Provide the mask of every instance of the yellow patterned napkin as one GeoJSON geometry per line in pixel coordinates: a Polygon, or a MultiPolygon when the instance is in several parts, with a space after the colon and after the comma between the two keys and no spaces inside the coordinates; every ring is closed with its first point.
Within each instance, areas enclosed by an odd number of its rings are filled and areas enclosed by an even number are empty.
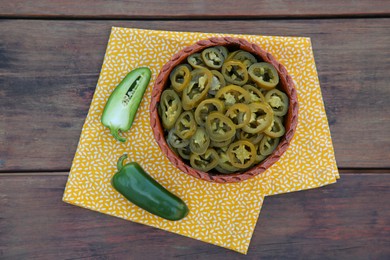
{"type": "Polygon", "coordinates": [[[338,174],[328,126],[309,38],[195,33],[145,30],[113,27],[95,93],[84,125],[63,198],[68,203],[183,235],[234,250],[246,254],[260,211],[264,196],[318,187],[335,182],[338,174]],[[149,109],[152,87],[161,67],[179,50],[199,40],[215,36],[225,36],[240,37],[257,44],[274,55],[286,68],[296,83],[300,107],[298,128],[290,147],[279,161],[263,174],[252,179],[234,184],[217,184],[199,180],[181,172],[163,155],[154,139],[149,120],[149,109]],[[190,209],[190,213],[185,219],[175,222],[165,220],[150,214],[127,201],[110,186],[110,179],[116,171],[116,162],[123,153],[128,153],[130,160],[136,161],[154,178],[169,190],[183,199],[190,209]],[[123,144],[114,140],[107,129],[99,122],[105,104],[110,94],[128,72],[139,66],[147,66],[152,70],[153,77],[144,97],[131,130],[125,133],[128,141],[123,144]]]}

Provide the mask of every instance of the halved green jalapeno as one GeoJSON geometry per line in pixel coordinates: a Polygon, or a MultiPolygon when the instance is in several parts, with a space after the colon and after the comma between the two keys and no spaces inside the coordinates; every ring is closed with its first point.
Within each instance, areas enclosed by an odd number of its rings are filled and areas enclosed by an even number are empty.
{"type": "Polygon", "coordinates": [[[275,116],[274,115],[273,122],[269,128],[265,129],[264,133],[270,137],[275,138],[283,136],[285,133],[285,128],[280,118],[275,116]]]}
{"type": "Polygon", "coordinates": [[[216,93],[215,97],[223,101],[226,107],[229,107],[237,103],[250,103],[251,98],[249,92],[242,88],[242,87],[234,85],[229,85],[223,88],[222,88],[216,93]]]}
{"type": "Polygon", "coordinates": [[[264,137],[260,143],[259,145],[260,153],[261,155],[266,156],[270,155],[276,148],[279,143],[280,138],[272,138],[268,136],[264,136],[264,137]]]}
{"type": "Polygon", "coordinates": [[[246,104],[239,103],[231,106],[227,111],[225,115],[232,120],[232,121],[235,125],[237,129],[241,128],[249,123],[249,122],[251,118],[251,111],[250,107],[246,104]]]}
{"type": "Polygon", "coordinates": [[[210,139],[206,133],[205,129],[201,127],[198,127],[195,133],[191,138],[189,143],[191,152],[195,154],[202,154],[206,152],[206,151],[209,147],[210,143],[210,139]]]}
{"type": "Polygon", "coordinates": [[[275,88],[279,82],[279,77],[278,73],[275,68],[271,64],[264,62],[259,62],[261,63],[256,63],[251,65],[248,70],[248,73],[251,78],[258,86],[268,90],[275,88]]]}
{"type": "Polygon", "coordinates": [[[221,113],[219,112],[213,112],[208,115],[208,116],[206,120],[206,130],[211,140],[213,140],[219,142],[228,140],[234,136],[235,134],[236,128],[233,122],[227,117],[221,113]]]}
{"type": "Polygon", "coordinates": [[[164,90],[161,96],[160,103],[162,122],[164,128],[168,130],[172,128],[174,125],[177,119],[180,115],[182,111],[182,105],[181,101],[179,97],[175,91],[171,89],[167,89],[165,90],[164,90]]]}
{"type": "Polygon", "coordinates": [[[266,93],[265,98],[267,102],[271,107],[273,110],[275,115],[278,116],[283,116],[287,113],[288,109],[289,102],[288,98],[286,94],[276,89],[272,89],[266,93]]]}
{"type": "Polygon", "coordinates": [[[179,137],[183,139],[187,139],[191,138],[194,133],[196,132],[197,126],[192,111],[186,111],[181,114],[177,120],[175,124],[175,132],[179,137]]]}
{"type": "Polygon", "coordinates": [[[211,47],[202,51],[202,58],[205,64],[209,67],[214,69],[218,69],[221,68],[224,61],[224,57],[223,56],[219,50],[213,47],[211,47]]]}
{"type": "Polygon", "coordinates": [[[210,88],[212,80],[212,74],[209,70],[204,68],[199,68],[201,69],[196,69],[191,72],[191,80],[188,85],[184,88],[182,96],[182,105],[184,110],[189,110],[196,107],[201,101],[205,99],[210,88]]]}
{"type": "Polygon", "coordinates": [[[211,112],[216,111],[221,112],[219,113],[224,113],[225,109],[224,103],[220,100],[215,98],[211,98],[209,99],[203,100],[197,107],[195,111],[195,119],[197,123],[201,126],[204,126],[206,122],[207,117],[211,112]]]}
{"type": "Polygon", "coordinates": [[[191,74],[192,68],[187,64],[181,64],[174,68],[174,69],[170,74],[170,79],[172,86],[177,92],[181,92],[187,85],[190,82],[191,78],[191,74]]]}
{"type": "Polygon", "coordinates": [[[205,68],[206,66],[202,58],[200,53],[194,53],[187,58],[187,62],[195,69],[200,68],[205,68]]]}
{"type": "Polygon", "coordinates": [[[257,102],[249,104],[249,106],[251,110],[251,118],[249,124],[245,125],[242,129],[246,132],[254,134],[254,133],[258,133],[263,131],[271,125],[273,117],[273,113],[272,108],[266,103],[262,103],[257,102]]]}
{"type": "Polygon", "coordinates": [[[192,154],[190,157],[190,163],[192,167],[196,169],[204,172],[208,172],[209,171],[218,165],[219,158],[217,153],[214,149],[210,148],[208,149],[207,149],[205,153],[200,155],[196,154],[192,154]]]}
{"type": "Polygon", "coordinates": [[[225,62],[222,67],[222,71],[221,72],[224,77],[226,81],[233,84],[242,86],[243,85],[248,81],[248,72],[246,66],[242,62],[234,60],[230,60],[225,62]]]}
{"type": "Polygon", "coordinates": [[[232,166],[242,169],[244,169],[250,166],[255,161],[256,155],[256,150],[254,145],[248,141],[244,140],[241,140],[231,144],[227,152],[228,157],[232,166]]]}

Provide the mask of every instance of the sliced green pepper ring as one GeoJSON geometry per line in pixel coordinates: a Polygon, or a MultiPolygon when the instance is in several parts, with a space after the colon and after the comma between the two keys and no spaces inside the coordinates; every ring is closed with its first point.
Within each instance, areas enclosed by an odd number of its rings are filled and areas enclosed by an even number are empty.
{"type": "Polygon", "coordinates": [[[182,111],[182,104],[180,98],[174,90],[170,89],[165,89],[167,90],[164,90],[161,96],[160,103],[160,108],[162,120],[163,127],[168,130],[172,128],[174,125],[177,119],[180,115],[182,111]]]}
{"type": "Polygon", "coordinates": [[[170,79],[172,86],[177,92],[181,92],[187,85],[190,81],[191,79],[191,75],[192,67],[187,64],[182,64],[178,66],[174,68],[174,69],[170,74],[170,79]]]}
{"type": "Polygon", "coordinates": [[[231,144],[228,149],[227,154],[231,164],[235,167],[242,169],[248,168],[251,164],[252,165],[255,160],[256,156],[256,150],[254,145],[248,141],[244,140],[241,140],[231,144]]]}
{"type": "Polygon", "coordinates": [[[179,148],[177,150],[178,153],[181,157],[182,158],[186,160],[190,160],[190,158],[191,154],[192,154],[190,149],[189,146],[185,146],[187,147],[179,148]]]}
{"type": "Polygon", "coordinates": [[[275,89],[268,91],[265,96],[266,102],[270,105],[273,110],[275,115],[278,116],[283,116],[287,113],[288,109],[289,102],[288,98],[286,94],[276,89],[275,89]]]}
{"type": "Polygon", "coordinates": [[[189,145],[190,141],[187,139],[183,139],[177,135],[175,128],[173,128],[168,132],[168,136],[167,140],[170,145],[175,148],[182,148],[189,145]]]}
{"type": "Polygon", "coordinates": [[[215,147],[219,147],[219,148],[223,147],[227,147],[230,143],[232,143],[235,138],[234,135],[232,138],[225,141],[218,142],[216,141],[211,140],[210,145],[210,146],[215,147]]]}
{"type": "Polygon", "coordinates": [[[167,143],[168,147],[177,155],[179,155],[178,150],[178,149],[173,147],[168,141],[167,143]]]}
{"type": "Polygon", "coordinates": [[[218,69],[221,68],[223,63],[225,59],[222,54],[219,50],[213,47],[209,47],[211,48],[206,48],[206,49],[202,51],[202,58],[205,64],[209,67],[214,69],[218,69]]]}
{"type": "Polygon", "coordinates": [[[215,169],[222,173],[232,173],[240,170],[240,168],[238,168],[232,165],[228,156],[227,153],[228,148],[227,147],[223,148],[219,148],[216,150],[218,154],[219,158],[218,166],[215,169]]]}
{"type": "Polygon", "coordinates": [[[260,153],[261,155],[266,156],[270,155],[276,148],[278,146],[280,138],[273,138],[266,136],[262,139],[262,140],[259,145],[260,153]]]}
{"type": "Polygon", "coordinates": [[[206,152],[206,151],[209,147],[210,143],[210,139],[206,133],[205,129],[202,127],[198,127],[195,133],[191,138],[189,143],[191,152],[195,154],[202,154],[206,152]]]}
{"type": "Polygon", "coordinates": [[[204,62],[200,53],[195,53],[189,56],[188,55],[187,61],[194,69],[201,68],[205,68],[206,66],[204,62]]]}
{"type": "Polygon", "coordinates": [[[248,72],[246,66],[242,62],[234,60],[231,60],[227,61],[223,64],[221,72],[224,77],[226,81],[233,84],[242,86],[243,85],[248,81],[248,72]]]}
{"type": "Polygon", "coordinates": [[[236,130],[236,128],[233,122],[227,117],[221,113],[219,112],[213,112],[208,115],[208,116],[206,120],[206,130],[211,140],[219,142],[229,140],[233,137],[234,137],[236,130]]]}
{"type": "Polygon", "coordinates": [[[273,114],[272,108],[266,103],[262,103],[256,102],[254,103],[250,103],[249,106],[251,110],[251,118],[249,124],[245,125],[242,129],[246,132],[254,134],[255,133],[259,133],[263,131],[267,128],[272,124],[273,114]]]}
{"type": "Polygon", "coordinates": [[[215,95],[218,90],[226,86],[226,82],[223,76],[219,71],[215,70],[211,70],[211,72],[213,75],[211,84],[209,92],[209,94],[214,95],[215,95]]]}
{"type": "Polygon", "coordinates": [[[246,51],[239,50],[235,55],[233,55],[231,59],[233,60],[237,60],[241,62],[248,68],[252,65],[252,64],[257,63],[257,59],[250,53],[246,51]]]}
{"type": "Polygon", "coordinates": [[[249,92],[250,96],[251,102],[266,102],[266,100],[263,94],[259,88],[258,90],[258,88],[248,84],[244,85],[243,88],[249,92]]]}
{"type": "Polygon", "coordinates": [[[237,129],[241,128],[249,123],[249,122],[251,118],[251,111],[250,107],[246,104],[239,103],[231,106],[227,111],[225,115],[232,120],[232,121],[235,125],[237,129]]]}
{"type": "Polygon", "coordinates": [[[274,116],[272,125],[266,129],[265,129],[264,133],[270,137],[275,138],[283,136],[285,133],[285,128],[283,125],[282,120],[278,117],[274,116]]]}
{"type": "Polygon", "coordinates": [[[184,110],[189,110],[196,107],[201,101],[205,99],[207,95],[211,85],[212,79],[212,74],[209,70],[204,68],[199,68],[201,69],[196,69],[191,72],[191,80],[188,84],[183,91],[182,98],[182,105],[184,110]]]}
{"type": "Polygon", "coordinates": [[[216,111],[221,112],[219,113],[224,113],[225,109],[225,105],[224,104],[221,100],[215,98],[211,98],[209,99],[203,100],[197,107],[195,111],[195,120],[200,126],[204,126],[206,122],[207,117],[211,112],[216,111]]]}
{"type": "Polygon", "coordinates": [[[216,171],[222,174],[230,174],[236,172],[234,171],[230,171],[223,168],[218,164],[215,168],[216,171]]]}
{"type": "Polygon", "coordinates": [[[228,49],[224,46],[216,46],[213,48],[215,48],[221,53],[225,60],[227,58],[228,54],[228,49]]]}
{"type": "Polygon", "coordinates": [[[248,70],[248,73],[251,78],[258,86],[268,90],[275,88],[279,82],[279,77],[278,73],[274,67],[274,66],[268,63],[264,62],[259,62],[261,63],[256,63],[251,65],[248,70]]]}
{"type": "Polygon", "coordinates": [[[192,167],[196,169],[204,172],[208,172],[209,171],[218,165],[219,158],[217,153],[214,149],[210,148],[208,149],[207,149],[205,153],[200,155],[196,154],[191,154],[190,159],[190,163],[192,167]]]}
{"type": "Polygon", "coordinates": [[[259,144],[255,146],[256,150],[256,156],[255,161],[254,163],[256,164],[262,161],[267,157],[263,155],[260,152],[260,146],[259,144]]]}
{"type": "Polygon", "coordinates": [[[191,138],[194,133],[196,132],[197,126],[194,117],[193,113],[190,111],[186,111],[181,114],[177,120],[175,124],[175,129],[176,133],[179,137],[183,139],[187,139],[191,138]]]}
{"type": "Polygon", "coordinates": [[[248,133],[244,131],[241,131],[240,134],[240,139],[244,140],[248,140],[249,141],[253,144],[257,144],[263,139],[264,135],[265,134],[259,133],[253,133],[255,134],[248,133]]]}
{"type": "Polygon", "coordinates": [[[250,103],[251,98],[249,92],[242,88],[242,87],[234,85],[229,85],[227,86],[222,88],[216,93],[215,97],[223,101],[224,102],[226,107],[229,107],[237,103],[250,103]]]}
{"type": "Polygon", "coordinates": [[[239,52],[239,50],[232,52],[228,54],[225,60],[225,62],[232,60],[233,56],[239,52]]]}

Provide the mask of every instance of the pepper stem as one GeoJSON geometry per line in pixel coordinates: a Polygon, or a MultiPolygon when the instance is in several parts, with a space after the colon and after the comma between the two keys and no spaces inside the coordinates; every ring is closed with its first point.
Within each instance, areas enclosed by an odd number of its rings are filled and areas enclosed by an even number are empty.
{"type": "Polygon", "coordinates": [[[126,158],[127,160],[128,155],[126,154],[123,155],[118,159],[117,166],[118,171],[121,171],[123,167],[123,163],[126,158]]]}
{"type": "Polygon", "coordinates": [[[126,138],[120,136],[119,133],[119,129],[115,128],[110,128],[111,132],[111,133],[115,139],[121,142],[125,142],[126,140],[126,138]]]}

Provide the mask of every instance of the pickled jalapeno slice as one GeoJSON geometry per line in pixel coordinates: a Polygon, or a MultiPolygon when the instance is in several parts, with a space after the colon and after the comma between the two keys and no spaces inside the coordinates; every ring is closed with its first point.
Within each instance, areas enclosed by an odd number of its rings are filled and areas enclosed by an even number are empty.
{"type": "Polygon", "coordinates": [[[211,47],[202,51],[202,58],[205,64],[209,67],[214,69],[218,69],[221,68],[225,58],[223,56],[221,52],[217,49],[213,47],[211,47]]]}
{"type": "Polygon", "coordinates": [[[259,62],[261,63],[256,63],[251,65],[248,70],[248,73],[250,77],[258,86],[268,90],[275,88],[278,85],[279,81],[279,76],[277,71],[274,67],[274,66],[268,63],[264,62],[259,62]]]}
{"type": "Polygon", "coordinates": [[[192,70],[191,75],[191,80],[188,85],[184,88],[182,96],[182,106],[184,110],[189,110],[195,108],[201,101],[205,99],[210,88],[212,80],[212,73],[208,69],[202,68],[192,70]]]}
{"type": "Polygon", "coordinates": [[[251,98],[249,92],[247,91],[243,88],[239,86],[235,85],[229,85],[227,86],[222,88],[216,93],[215,97],[223,101],[225,105],[227,108],[237,103],[250,103],[251,98]]]}
{"type": "Polygon", "coordinates": [[[227,152],[230,162],[233,166],[242,169],[244,169],[252,165],[255,160],[256,156],[256,150],[254,145],[248,141],[244,140],[241,140],[231,144],[227,152]]]}
{"type": "Polygon", "coordinates": [[[234,60],[229,60],[224,63],[222,67],[222,71],[221,72],[227,82],[233,84],[242,86],[243,85],[248,81],[248,72],[246,66],[242,62],[234,60]]]}
{"type": "Polygon", "coordinates": [[[191,72],[192,68],[187,64],[182,64],[178,66],[170,73],[170,80],[173,88],[178,92],[182,92],[183,90],[191,80],[191,72]]]}
{"type": "Polygon", "coordinates": [[[208,116],[206,120],[206,130],[211,140],[219,142],[228,140],[232,138],[235,134],[236,130],[236,128],[233,122],[227,117],[221,113],[219,112],[213,112],[208,115],[208,116]]]}
{"type": "Polygon", "coordinates": [[[189,111],[186,111],[181,114],[177,120],[175,124],[175,132],[179,137],[183,139],[187,139],[191,138],[194,133],[196,132],[197,126],[194,117],[193,112],[189,111]]]}
{"type": "Polygon", "coordinates": [[[220,100],[215,98],[211,98],[209,99],[203,100],[197,107],[195,110],[195,121],[196,121],[198,125],[203,126],[205,125],[207,117],[211,112],[216,111],[221,112],[219,113],[224,113],[225,107],[224,103],[220,100]]]}
{"type": "Polygon", "coordinates": [[[288,109],[289,100],[286,94],[276,89],[272,89],[266,93],[265,98],[268,104],[270,105],[273,110],[275,115],[278,116],[283,116],[287,113],[288,109]]]}
{"type": "Polygon", "coordinates": [[[162,119],[163,127],[168,130],[172,128],[174,125],[177,119],[180,115],[182,111],[182,105],[181,100],[177,93],[173,90],[171,89],[167,89],[162,92],[159,107],[160,105],[160,111],[162,119]]]}
{"type": "Polygon", "coordinates": [[[206,66],[204,62],[200,53],[194,53],[187,58],[187,62],[195,69],[200,68],[205,68],[206,66]]]}
{"type": "Polygon", "coordinates": [[[273,117],[273,112],[271,108],[268,104],[264,103],[260,103],[256,102],[257,103],[250,103],[249,106],[251,110],[251,118],[249,124],[244,126],[242,129],[246,132],[254,134],[254,133],[258,133],[263,131],[271,125],[273,117]]]}
{"type": "Polygon", "coordinates": [[[190,163],[192,167],[196,169],[204,172],[208,172],[209,171],[218,165],[219,158],[217,153],[214,149],[210,148],[208,149],[207,149],[205,153],[200,155],[198,154],[191,154],[190,159],[190,163]]]}
{"type": "Polygon", "coordinates": [[[231,106],[227,111],[225,115],[232,120],[236,127],[236,129],[242,128],[244,126],[248,124],[251,118],[251,111],[250,107],[246,104],[239,103],[231,106]]]}

